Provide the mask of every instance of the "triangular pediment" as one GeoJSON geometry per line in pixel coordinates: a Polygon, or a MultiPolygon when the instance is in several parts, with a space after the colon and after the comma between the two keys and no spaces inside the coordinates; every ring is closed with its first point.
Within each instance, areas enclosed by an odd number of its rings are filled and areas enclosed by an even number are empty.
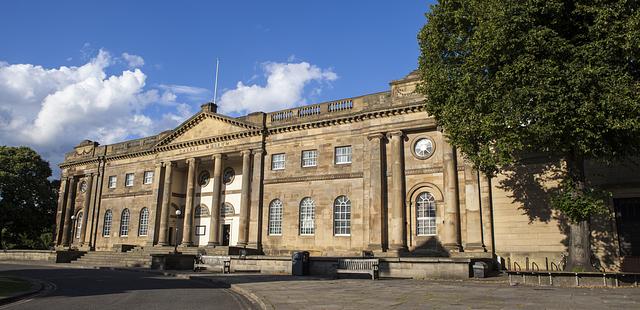
{"type": "Polygon", "coordinates": [[[156,146],[174,144],[217,136],[221,136],[259,129],[257,126],[228,117],[214,113],[206,112],[200,112],[179,126],[169,135],[160,141],[156,146]]]}

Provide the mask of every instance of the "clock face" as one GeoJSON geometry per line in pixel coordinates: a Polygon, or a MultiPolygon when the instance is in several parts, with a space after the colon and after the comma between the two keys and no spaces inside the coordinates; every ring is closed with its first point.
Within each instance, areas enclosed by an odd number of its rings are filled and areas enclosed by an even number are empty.
{"type": "Polygon", "coordinates": [[[226,185],[230,184],[233,182],[235,175],[235,171],[230,167],[229,167],[225,169],[223,175],[223,183],[226,185]]]}
{"type": "Polygon", "coordinates": [[[198,183],[201,187],[205,187],[209,182],[210,176],[209,172],[206,170],[205,170],[201,172],[198,177],[198,183]]]}
{"type": "Polygon", "coordinates": [[[80,185],[80,188],[81,192],[86,192],[87,188],[87,184],[84,180],[80,185]]]}
{"type": "Polygon", "coordinates": [[[415,153],[417,157],[423,158],[427,158],[428,157],[433,153],[433,149],[434,149],[432,140],[431,140],[427,138],[421,138],[415,143],[414,148],[414,153],[415,153]]]}

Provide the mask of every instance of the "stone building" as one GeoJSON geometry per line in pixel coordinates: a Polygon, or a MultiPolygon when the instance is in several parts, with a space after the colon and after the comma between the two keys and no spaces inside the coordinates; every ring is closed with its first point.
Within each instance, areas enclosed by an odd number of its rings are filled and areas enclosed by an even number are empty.
{"type": "MultiPolygon", "coordinates": [[[[554,183],[553,176],[547,169],[552,160],[533,156],[521,165],[491,179],[475,170],[444,138],[435,121],[423,109],[424,98],[414,92],[419,76],[414,72],[402,79],[391,82],[389,91],[268,113],[258,112],[235,118],[216,113],[216,104],[206,103],[199,112],[176,128],[154,136],[108,145],[85,140],[67,154],[63,163],[55,242],[58,247],[102,251],[125,245],[147,248],[178,245],[185,248],[197,247],[207,249],[231,247],[248,248],[267,255],[287,255],[296,250],[309,250],[312,256],[358,256],[367,250],[380,257],[409,256],[440,256],[497,259],[510,263],[559,264],[567,248],[567,224],[560,215],[548,209],[548,197],[554,183]]],[[[625,258],[631,262],[638,254],[640,178],[638,166],[608,167],[589,165],[591,181],[612,190],[611,208],[617,216],[593,220],[593,248],[601,265],[608,269],[619,269],[625,258]]]]}

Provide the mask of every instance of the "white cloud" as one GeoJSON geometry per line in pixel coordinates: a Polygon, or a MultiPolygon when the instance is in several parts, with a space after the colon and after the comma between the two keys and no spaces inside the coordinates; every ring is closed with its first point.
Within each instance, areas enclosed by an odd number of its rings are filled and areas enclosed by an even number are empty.
{"type": "Polygon", "coordinates": [[[26,145],[35,149],[54,165],[62,161],[65,152],[69,151],[83,139],[89,139],[105,144],[118,142],[131,138],[156,134],[160,131],[173,128],[190,116],[191,111],[189,105],[178,102],[176,94],[166,89],[161,96],[157,89],[145,89],[146,75],[139,69],[125,70],[118,74],[109,75],[105,72],[115,61],[107,51],[100,50],[96,56],[80,67],[63,67],[49,69],[30,64],[10,64],[0,61],[0,145],[26,145]],[[162,111],[156,112],[154,116],[146,112],[154,103],[163,103],[162,111]]]}
{"type": "Polygon", "coordinates": [[[126,61],[129,68],[138,68],[143,66],[144,64],[144,60],[141,56],[130,54],[129,54],[125,52],[120,56],[126,61]]]}
{"type": "Polygon", "coordinates": [[[271,62],[263,64],[263,68],[266,78],[266,85],[246,85],[241,82],[238,82],[235,89],[224,91],[219,102],[221,112],[231,114],[240,114],[258,111],[268,112],[297,106],[305,102],[304,93],[305,86],[312,82],[328,82],[336,80],[339,76],[330,69],[322,69],[306,62],[294,63],[276,63],[271,62]]]}
{"type": "Polygon", "coordinates": [[[208,89],[197,87],[183,85],[167,84],[161,84],[157,87],[166,91],[169,91],[175,94],[181,94],[189,96],[193,98],[201,98],[206,96],[210,94],[210,92],[208,89]]]}

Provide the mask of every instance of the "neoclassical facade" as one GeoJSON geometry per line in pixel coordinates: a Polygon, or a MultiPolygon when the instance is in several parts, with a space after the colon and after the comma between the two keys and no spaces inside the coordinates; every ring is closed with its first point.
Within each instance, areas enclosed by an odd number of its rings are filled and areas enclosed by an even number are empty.
{"type": "MultiPolygon", "coordinates": [[[[514,262],[527,259],[559,261],[566,250],[566,226],[558,214],[549,210],[542,197],[520,197],[528,189],[544,191],[523,181],[544,179],[535,169],[549,160],[533,158],[516,173],[524,178],[521,185],[509,172],[491,179],[476,171],[444,138],[435,121],[423,109],[424,98],[414,92],[419,77],[414,73],[391,83],[389,91],[268,113],[258,112],[235,118],[218,114],[214,103],[204,104],[199,112],[176,128],[154,136],[108,145],[85,140],[66,155],[63,163],[55,242],[58,246],[100,251],[123,245],[150,247],[172,246],[209,248],[246,247],[268,255],[284,255],[296,250],[309,250],[313,256],[354,256],[368,250],[379,256],[415,255],[461,256],[484,258],[502,257],[514,262]]],[[[609,184],[614,177],[614,198],[636,206],[640,181],[637,167],[619,169],[595,167],[597,183],[609,184]]],[[[631,232],[632,227],[621,233],[619,224],[614,217],[597,224],[610,242],[594,240],[594,251],[602,257],[612,244],[618,248],[615,258],[607,263],[607,268],[618,268],[622,260],[620,236],[631,232]]],[[[543,181],[537,183],[542,189],[553,181],[543,181]]]]}

